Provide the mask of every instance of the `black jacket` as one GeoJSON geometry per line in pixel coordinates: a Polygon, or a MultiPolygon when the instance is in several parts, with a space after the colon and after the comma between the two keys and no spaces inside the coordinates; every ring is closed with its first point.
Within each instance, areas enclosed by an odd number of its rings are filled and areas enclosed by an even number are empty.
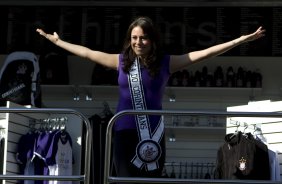
{"type": "Polygon", "coordinates": [[[255,139],[251,133],[244,134],[241,132],[239,132],[235,134],[227,134],[225,137],[225,142],[218,150],[217,156],[217,160],[215,172],[215,176],[213,176],[217,179],[229,179],[252,180],[270,180],[270,167],[268,153],[268,149],[266,145],[260,141],[255,139]]]}

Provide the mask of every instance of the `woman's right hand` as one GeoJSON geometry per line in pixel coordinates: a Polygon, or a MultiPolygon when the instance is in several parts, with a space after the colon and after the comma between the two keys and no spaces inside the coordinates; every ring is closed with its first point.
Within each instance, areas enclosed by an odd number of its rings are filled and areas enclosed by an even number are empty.
{"type": "Polygon", "coordinates": [[[39,33],[39,34],[43,36],[47,39],[55,44],[56,44],[59,39],[60,39],[57,33],[55,31],[52,36],[52,34],[48,34],[43,31],[43,30],[38,28],[38,29],[35,30],[39,33]]]}

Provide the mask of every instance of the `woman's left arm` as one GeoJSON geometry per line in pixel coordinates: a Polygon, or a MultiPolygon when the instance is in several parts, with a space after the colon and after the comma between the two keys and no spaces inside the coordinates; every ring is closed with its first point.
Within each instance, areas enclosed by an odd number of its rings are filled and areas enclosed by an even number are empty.
{"type": "Polygon", "coordinates": [[[216,45],[210,47],[202,50],[196,51],[191,52],[183,55],[173,55],[171,56],[170,69],[171,72],[174,72],[183,68],[191,64],[196,63],[205,59],[206,59],[217,56],[224,53],[233,48],[244,43],[256,40],[264,36],[265,35],[265,31],[266,30],[261,27],[259,27],[256,31],[252,33],[247,35],[243,35],[233,40],[216,45]]]}

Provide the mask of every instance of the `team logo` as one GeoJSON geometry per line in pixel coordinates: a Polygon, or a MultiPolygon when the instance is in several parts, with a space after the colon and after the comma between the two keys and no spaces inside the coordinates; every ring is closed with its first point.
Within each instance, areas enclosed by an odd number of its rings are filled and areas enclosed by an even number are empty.
{"type": "Polygon", "coordinates": [[[239,161],[239,168],[242,172],[243,171],[246,169],[246,159],[245,159],[242,157],[239,161]]]}
{"type": "Polygon", "coordinates": [[[156,141],[152,140],[143,140],[138,144],[136,149],[137,155],[141,161],[143,161],[145,163],[149,163],[154,162],[158,160],[161,154],[161,148],[159,144],[156,141]]]}
{"type": "Polygon", "coordinates": [[[22,63],[18,68],[17,72],[15,73],[20,74],[26,74],[27,68],[26,64],[22,63]]]}

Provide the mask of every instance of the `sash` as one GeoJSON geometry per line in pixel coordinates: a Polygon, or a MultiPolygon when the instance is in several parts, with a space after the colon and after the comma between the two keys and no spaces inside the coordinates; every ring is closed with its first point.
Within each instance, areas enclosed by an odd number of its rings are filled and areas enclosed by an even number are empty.
{"type": "MultiPolygon", "coordinates": [[[[164,132],[164,127],[163,118],[162,116],[156,128],[156,129],[152,134],[151,130],[148,115],[137,115],[135,116],[138,133],[140,142],[138,144],[136,148],[136,154],[131,161],[136,167],[141,168],[144,166],[146,167],[146,170],[151,171],[159,168],[158,161],[160,157],[162,152],[161,147],[159,143],[162,137],[164,132]]],[[[129,85],[134,110],[147,110],[144,94],[140,66],[139,62],[137,57],[134,62],[132,66],[128,75],[129,85]]]]}

